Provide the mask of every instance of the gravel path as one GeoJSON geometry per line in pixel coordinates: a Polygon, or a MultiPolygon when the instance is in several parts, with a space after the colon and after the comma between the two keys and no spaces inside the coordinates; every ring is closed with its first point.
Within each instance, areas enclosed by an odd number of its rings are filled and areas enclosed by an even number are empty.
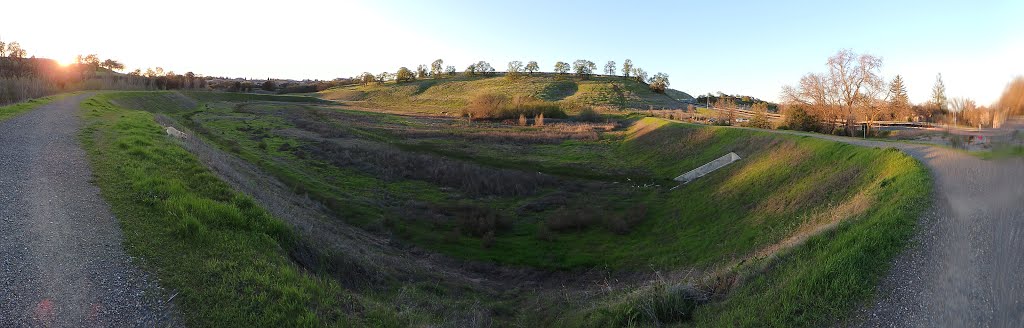
{"type": "Polygon", "coordinates": [[[986,161],[962,152],[936,146],[867,140],[816,134],[793,133],[869,147],[895,147],[918,159],[928,167],[934,179],[933,204],[921,219],[911,247],[897,257],[888,275],[881,282],[876,300],[860,310],[847,325],[869,327],[1024,327],[1024,159],[1018,158],[996,161],[986,161]]]}
{"type": "Polygon", "coordinates": [[[92,173],[76,135],[81,125],[78,115],[78,104],[89,95],[77,95],[64,98],[20,116],[0,123],[0,327],[144,327],[177,325],[155,282],[133,265],[122,249],[122,237],[119,224],[100,195],[97,187],[90,183],[92,173]]]}

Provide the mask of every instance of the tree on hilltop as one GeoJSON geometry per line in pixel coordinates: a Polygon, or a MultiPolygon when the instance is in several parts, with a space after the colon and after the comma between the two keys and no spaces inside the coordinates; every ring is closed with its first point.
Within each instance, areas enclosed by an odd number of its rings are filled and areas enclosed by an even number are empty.
{"type": "Polygon", "coordinates": [[[636,67],[637,68],[633,68],[632,73],[633,78],[638,82],[643,83],[647,83],[647,76],[648,78],[647,72],[645,72],[642,68],[636,67]]]}
{"type": "Polygon", "coordinates": [[[416,71],[416,78],[419,79],[424,79],[426,78],[428,73],[427,66],[422,64],[417,66],[416,71]]]}
{"type": "Polygon", "coordinates": [[[668,75],[664,73],[659,72],[652,77],[649,82],[649,88],[657,93],[664,93],[670,84],[668,75]]]}
{"type": "Polygon", "coordinates": [[[526,64],[525,69],[531,77],[536,71],[540,70],[539,69],[539,64],[535,61],[530,61],[530,62],[526,64]]]}
{"type": "Polygon", "coordinates": [[[415,80],[415,76],[412,71],[405,67],[401,67],[395,74],[395,79],[396,83],[400,83],[404,82],[413,81],[415,80]]]}
{"type": "Polygon", "coordinates": [[[492,74],[496,71],[495,70],[488,62],[484,61],[480,61],[476,64],[476,72],[482,74],[492,74]]]}
{"type": "Polygon", "coordinates": [[[570,68],[569,64],[561,61],[558,61],[554,66],[554,72],[560,75],[565,75],[570,69],[570,68]]]}
{"type": "Polygon", "coordinates": [[[506,78],[510,79],[514,79],[518,78],[523,69],[523,65],[521,61],[515,60],[508,63],[508,67],[507,71],[506,78]]]}
{"type": "Polygon", "coordinates": [[[98,65],[101,67],[106,68],[112,71],[120,71],[124,69],[124,65],[121,63],[115,60],[111,59],[107,59],[98,65]]]}
{"type": "Polygon", "coordinates": [[[434,61],[431,63],[430,75],[435,78],[439,78],[442,75],[443,71],[443,61],[442,59],[438,59],[434,61]]]}
{"type": "Polygon", "coordinates": [[[375,81],[375,77],[372,73],[366,72],[365,72],[360,75],[360,82],[364,85],[366,85],[375,81]]]}
{"type": "Polygon", "coordinates": [[[593,72],[596,68],[596,64],[588,60],[580,59],[573,62],[573,69],[577,76],[582,79],[589,79],[593,72]]]}
{"type": "Polygon", "coordinates": [[[623,64],[622,68],[623,76],[627,78],[630,77],[633,72],[633,63],[630,59],[626,59],[623,64]]]}
{"type": "Polygon", "coordinates": [[[614,61],[608,61],[604,67],[604,71],[606,75],[611,76],[615,75],[616,71],[616,62],[614,61]]]}

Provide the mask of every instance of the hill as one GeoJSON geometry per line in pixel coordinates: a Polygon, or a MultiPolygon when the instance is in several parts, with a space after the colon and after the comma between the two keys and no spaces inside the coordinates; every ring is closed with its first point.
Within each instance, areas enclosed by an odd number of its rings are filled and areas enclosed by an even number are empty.
{"type": "Polygon", "coordinates": [[[488,93],[500,94],[509,97],[533,97],[544,101],[557,103],[572,108],[587,106],[611,108],[684,108],[685,104],[678,99],[693,98],[683,92],[671,90],[665,94],[655,93],[642,83],[620,77],[596,76],[584,81],[570,76],[560,77],[553,74],[536,74],[535,76],[516,79],[508,79],[501,75],[485,76],[461,76],[438,79],[430,79],[401,83],[389,82],[382,84],[375,83],[334,88],[316,93],[319,97],[330,100],[364,103],[368,106],[389,109],[397,109],[425,113],[456,112],[467,105],[473,96],[488,93]]]}

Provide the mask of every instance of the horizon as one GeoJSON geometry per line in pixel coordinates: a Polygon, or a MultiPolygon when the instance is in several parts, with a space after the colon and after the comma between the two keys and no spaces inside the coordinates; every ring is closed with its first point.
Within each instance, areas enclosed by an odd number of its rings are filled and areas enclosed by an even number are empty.
{"type": "Polygon", "coordinates": [[[1012,16],[1024,10],[1024,2],[994,1],[978,4],[914,2],[895,4],[873,1],[849,8],[833,4],[790,2],[778,4],[732,2],[703,4],[664,3],[639,5],[602,2],[544,4],[538,1],[519,2],[513,10],[532,14],[517,16],[503,14],[510,9],[501,3],[465,3],[458,1],[423,3],[324,2],[300,1],[284,6],[267,6],[263,3],[207,3],[189,0],[155,13],[144,5],[123,1],[15,3],[11,12],[47,13],[43,15],[16,15],[0,22],[0,41],[17,41],[33,56],[69,63],[77,54],[94,54],[124,62],[127,71],[157,67],[180,73],[189,71],[208,76],[323,80],[416,67],[439,58],[460,70],[482,59],[503,72],[509,60],[537,61],[543,71],[550,71],[555,61],[591,60],[601,67],[610,59],[620,66],[627,57],[649,73],[669,73],[672,88],[697,96],[709,93],[743,94],[778,103],[782,86],[795,84],[803,74],[826,71],[826,59],[842,48],[878,56],[884,60],[881,72],[886,80],[902,74],[912,103],[927,101],[937,74],[941,73],[950,97],[969,97],[986,106],[996,101],[1007,83],[1024,72],[1024,45],[1016,41],[1015,31],[1024,30],[1024,24],[1012,16]],[[97,17],[143,17],[156,14],[161,17],[191,17],[129,28],[123,20],[97,17]],[[38,26],[38,19],[58,20],[63,23],[38,26]],[[622,20],[623,24],[603,24],[605,20],[622,20]],[[868,17],[872,24],[858,24],[868,17]]]}

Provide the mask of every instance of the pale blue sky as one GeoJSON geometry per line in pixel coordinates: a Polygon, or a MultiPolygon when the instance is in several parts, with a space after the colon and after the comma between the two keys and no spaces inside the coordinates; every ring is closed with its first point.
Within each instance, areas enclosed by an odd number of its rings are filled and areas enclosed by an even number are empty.
{"type": "Polygon", "coordinates": [[[942,72],[950,95],[972,97],[984,105],[995,100],[1011,77],[1024,74],[1024,0],[983,1],[628,1],[324,1],[296,0],[287,2],[182,0],[162,7],[128,0],[103,1],[20,1],[4,6],[22,14],[0,20],[0,39],[20,41],[34,55],[68,60],[78,53],[94,53],[123,60],[129,68],[159,66],[180,72],[188,70],[209,75],[327,79],[364,72],[394,71],[400,66],[414,67],[441,58],[460,69],[477,60],[485,60],[501,71],[510,60],[536,60],[547,71],[559,60],[589,59],[601,66],[610,59],[620,64],[627,57],[650,73],[663,72],[670,74],[673,87],[696,95],[716,91],[746,94],[775,101],[783,84],[794,84],[804,73],[824,70],[825,59],[843,47],[884,57],[883,75],[888,78],[901,73],[907,80],[912,101],[925,101],[937,73],[942,72]]]}

